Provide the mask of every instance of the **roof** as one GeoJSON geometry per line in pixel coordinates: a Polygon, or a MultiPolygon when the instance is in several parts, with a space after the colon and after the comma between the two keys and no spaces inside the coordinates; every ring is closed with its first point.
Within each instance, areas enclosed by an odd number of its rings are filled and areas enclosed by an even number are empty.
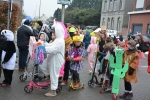
{"type": "Polygon", "coordinates": [[[129,15],[134,14],[141,14],[146,13],[150,13],[150,10],[140,10],[142,11],[138,11],[128,12],[129,15]]]}

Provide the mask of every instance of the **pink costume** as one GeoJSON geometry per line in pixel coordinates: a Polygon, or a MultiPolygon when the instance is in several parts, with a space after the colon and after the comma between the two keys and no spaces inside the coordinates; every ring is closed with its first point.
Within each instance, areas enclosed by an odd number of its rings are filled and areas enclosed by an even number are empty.
{"type": "Polygon", "coordinates": [[[91,44],[89,46],[87,50],[88,54],[88,58],[89,66],[89,72],[91,73],[92,72],[92,68],[94,59],[94,53],[97,48],[96,39],[96,37],[91,37],[91,44]]]}

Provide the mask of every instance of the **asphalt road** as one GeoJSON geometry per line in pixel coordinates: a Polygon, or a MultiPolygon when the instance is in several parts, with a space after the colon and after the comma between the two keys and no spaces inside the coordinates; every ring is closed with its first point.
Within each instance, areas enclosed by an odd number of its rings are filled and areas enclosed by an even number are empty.
{"type": "MultiPolygon", "coordinates": [[[[69,86],[63,86],[63,88],[61,92],[56,95],[58,96],[54,97],[45,97],[44,94],[50,90],[40,90],[34,89],[32,93],[28,94],[24,92],[24,86],[28,85],[30,80],[30,78],[28,78],[25,82],[21,82],[19,79],[19,76],[23,73],[20,73],[17,69],[17,65],[13,75],[13,81],[11,87],[7,88],[0,87],[0,100],[112,100],[112,94],[110,93],[106,93],[100,94],[99,91],[100,87],[95,85],[93,86],[95,87],[89,87],[87,83],[88,83],[89,79],[88,68],[88,63],[86,58],[84,62],[84,66],[83,70],[80,71],[80,75],[81,81],[85,85],[84,89],[78,90],[73,90],[69,92],[68,90],[69,86]]],[[[135,85],[133,82],[133,91],[134,99],[132,100],[150,100],[150,74],[147,73],[147,59],[142,59],[141,62],[141,67],[139,67],[137,75],[138,77],[138,81],[135,85]]],[[[119,94],[120,96],[123,92],[124,94],[124,87],[123,80],[121,80],[120,86],[120,90],[119,94]]],[[[4,80],[3,79],[3,74],[1,79],[0,77],[0,81],[4,80]]],[[[119,98],[118,100],[120,100],[119,98]]]]}

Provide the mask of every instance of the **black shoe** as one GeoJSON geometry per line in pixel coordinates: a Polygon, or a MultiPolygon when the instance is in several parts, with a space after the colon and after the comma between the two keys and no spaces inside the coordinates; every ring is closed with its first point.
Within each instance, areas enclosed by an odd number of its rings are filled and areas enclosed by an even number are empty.
{"type": "Polygon", "coordinates": [[[126,96],[130,93],[126,92],[122,95],[118,97],[121,99],[125,99],[126,97],[126,96]]]}
{"type": "Polygon", "coordinates": [[[128,93],[128,94],[125,98],[125,100],[132,100],[133,96],[133,94],[132,93],[128,93]]]}

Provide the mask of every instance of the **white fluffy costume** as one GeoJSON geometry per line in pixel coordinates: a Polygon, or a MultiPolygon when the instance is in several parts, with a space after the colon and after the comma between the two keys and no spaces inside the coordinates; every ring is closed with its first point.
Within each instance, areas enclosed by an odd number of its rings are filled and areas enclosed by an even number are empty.
{"type": "Polygon", "coordinates": [[[52,43],[46,44],[45,43],[45,48],[48,55],[48,57],[46,63],[43,64],[43,68],[42,66],[41,69],[44,73],[46,75],[50,75],[51,85],[51,90],[56,90],[58,86],[58,80],[60,69],[64,62],[64,58],[65,46],[64,36],[65,32],[61,24],[60,24],[56,22],[53,26],[55,32],[56,38],[52,43]]]}
{"type": "Polygon", "coordinates": [[[15,66],[16,58],[16,50],[15,45],[13,41],[14,40],[14,36],[13,32],[12,32],[9,30],[4,30],[1,32],[2,33],[0,34],[5,36],[7,40],[6,39],[6,44],[2,52],[2,57],[1,55],[2,59],[2,64],[4,76],[5,80],[4,78],[3,84],[7,85],[11,85],[12,77],[15,66]]]}

